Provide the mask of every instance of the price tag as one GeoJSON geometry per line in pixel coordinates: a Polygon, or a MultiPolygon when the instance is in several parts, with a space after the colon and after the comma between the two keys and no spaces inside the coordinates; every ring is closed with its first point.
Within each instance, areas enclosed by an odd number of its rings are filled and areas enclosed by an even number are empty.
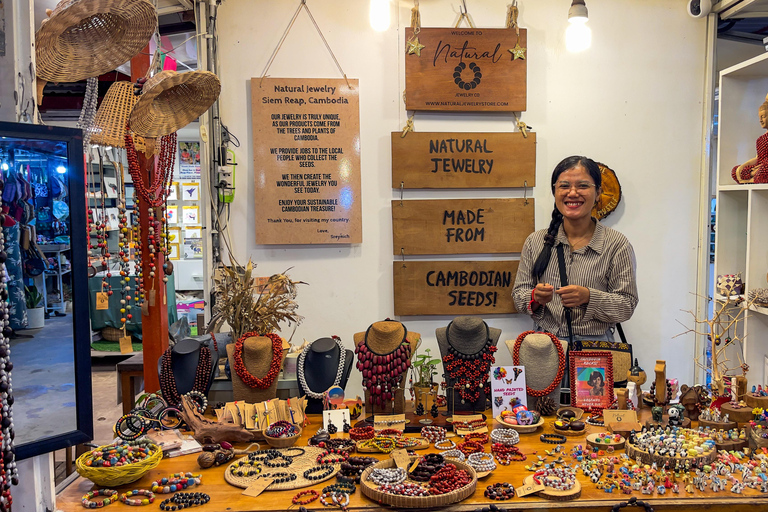
{"type": "Polygon", "coordinates": [[[123,354],[129,353],[133,352],[132,343],[132,339],[130,335],[126,335],[119,339],[120,351],[123,354]]]}
{"type": "Polygon", "coordinates": [[[155,306],[156,298],[156,291],[153,289],[149,291],[149,306],[151,307],[155,306]]]}
{"type": "Polygon", "coordinates": [[[637,422],[637,415],[636,411],[628,410],[604,410],[603,413],[604,417],[604,421],[606,425],[617,423],[626,422],[634,423],[637,422]]]}
{"type": "Polygon", "coordinates": [[[105,292],[96,292],[96,310],[109,310],[109,295],[105,292]]]}
{"type": "Polygon", "coordinates": [[[407,453],[406,449],[397,449],[390,453],[390,457],[394,460],[397,467],[402,468],[408,470],[409,466],[411,463],[410,458],[407,453]]]}
{"type": "Polygon", "coordinates": [[[260,478],[243,491],[242,494],[248,496],[253,497],[257,497],[263,491],[273,483],[273,479],[265,478],[260,478]]]}
{"type": "Polygon", "coordinates": [[[545,486],[542,484],[537,484],[533,482],[527,484],[523,483],[523,485],[515,489],[515,492],[518,497],[523,497],[545,490],[545,486]]]}
{"type": "Polygon", "coordinates": [[[142,303],[141,307],[142,315],[145,316],[149,316],[149,305],[148,301],[144,300],[142,303]]]}
{"type": "Polygon", "coordinates": [[[285,339],[283,339],[282,348],[282,350],[289,350],[291,346],[285,339]]]}

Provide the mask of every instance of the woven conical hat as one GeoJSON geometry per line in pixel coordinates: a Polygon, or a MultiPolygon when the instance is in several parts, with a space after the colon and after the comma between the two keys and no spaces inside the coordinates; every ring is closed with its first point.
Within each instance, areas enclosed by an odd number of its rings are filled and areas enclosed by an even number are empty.
{"type": "Polygon", "coordinates": [[[148,79],[142,89],[142,93],[131,114],[130,125],[132,130],[143,137],[160,137],[177,131],[196,119],[208,110],[218,97],[221,89],[220,81],[215,74],[207,71],[195,71],[180,73],[169,71],[163,71],[148,79]]]}
{"type": "Polygon", "coordinates": [[[147,45],[156,28],[157,18],[153,4],[146,0],[65,0],[60,2],[35,35],[36,53],[36,68],[38,77],[48,81],[63,82],[75,82],[106,73],[127,62],[147,45]]]}
{"type": "MultiPolygon", "coordinates": [[[[125,148],[125,128],[131,112],[138,99],[134,94],[133,83],[125,81],[119,81],[112,84],[106,94],[99,107],[94,119],[90,143],[121,148],[125,148]]],[[[137,150],[143,151],[145,146],[143,137],[134,136],[134,143],[137,150]]]]}

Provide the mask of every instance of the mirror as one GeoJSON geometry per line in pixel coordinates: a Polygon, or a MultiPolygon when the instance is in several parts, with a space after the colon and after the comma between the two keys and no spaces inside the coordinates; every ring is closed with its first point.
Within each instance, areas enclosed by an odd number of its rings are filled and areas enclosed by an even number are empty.
{"type": "Polygon", "coordinates": [[[13,393],[13,417],[15,433],[16,459],[22,459],[91,440],[93,436],[90,361],[90,329],[88,313],[85,194],[82,131],[78,129],[0,122],[0,169],[4,183],[2,203],[13,223],[8,220],[2,228],[6,243],[10,323],[13,333],[10,337],[13,393]]]}

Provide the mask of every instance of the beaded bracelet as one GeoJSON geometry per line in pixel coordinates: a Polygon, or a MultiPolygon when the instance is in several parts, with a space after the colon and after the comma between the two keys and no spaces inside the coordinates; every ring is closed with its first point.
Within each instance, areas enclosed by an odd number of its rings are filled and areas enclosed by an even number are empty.
{"type": "Polygon", "coordinates": [[[437,426],[426,426],[421,429],[421,437],[422,437],[433,443],[436,443],[446,438],[446,434],[447,432],[445,428],[437,426]]]}
{"type": "Polygon", "coordinates": [[[351,495],[356,492],[356,487],[354,482],[339,481],[337,483],[324,487],[322,491],[323,493],[332,492],[343,492],[351,495]]]}
{"type": "Polygon", "coordinates": [[[123,494],[120,497],[120,502],[130,506],[142,506],[150,504],[154,502],[155,496],[153,492],[146,490],[141,489],[137,490],[133,490],[123,494]],[[145,498],[133,499],[132,496],[145,496],[145,498]]]}
{"type": "Polygon", "coordinates": [[[411,483],[402,483],[393,485],[389,484],[385,484],[378,487],[377,490],[381,492],[394,495],[411,496],[429,496],[430,494],[429,490],[417,484],[411,483]]]}
{"type": "Polygon", "coordinates": [[[297,436],[299,432],[297,427],[289,422],[284,420],[280,420],[269,425],[265,431],[265,435],[274,438],[284,438],[297,436]]]}
{"type": "Polygon", "coordinates": [[[506,445],[513,445],[518,443],[520,439],[519,434],[516,430],[512,429],[504,428],[496,428],[491,433],[491,440],[495,443],[500,443],[506,445]]]}
{"type": "Polygon", "coordinates": [[[473,453],[468,456],[467,461],[470,466],[478,472],[483,472],[492,471],[496,469],[496,464],[494,461],[494,456],[491,454],[479,452],[480,453],[473,453]]]}
{"type": "Polygon", "coordinates": [[[249,477],[261,473],[262,469],[261,464],[258,463],[249,459],[242,459],[231,464],[229,468],[230,472],[233,476],[244,477],[249,477]]]}
{"type": "Polygon", "coordinates": [[[178,492],[171,497],[165,500],[160,503],[160,509],[163,510],[174,511],[198,505],[204,505],[210,501],[210,496],[203,493],[184,493],[178,492]]]}
{"type": "Polygon", "coordinates": [[[434,447],[437,449],[442,450],[450,450],[456,448],[456,444],[453,440],[449,439],[444,439],[434,443],[434,447]]]}
{"type": "Polygon", "coordinates": [[[320,497],[320,503],[324,506],[328,507],[331,506],[338,506],[344,510],[349,504],[350,498],[348,494],[344,493],[323,493],[320,497]],[[330,498],[330,501],[327,500],[330,498]]]}
{"type": "Polygon", "coordinates": [[[137,414],[126,414],[118,419],[115,425],[115,432],[117,436],[126,441],[132,441],[137,439],[146,433],[149,429],[149,423],[141,416],[137,414]]]}
{"type": "Polygon", "coordinates": [[[421,444],[417,439],[413,438],[408,438],[404,436],[400,436],[395,438],[395,446],[398,448],[410,448],[418,446],[421,444]]]}
{"type": "Polygon", "coordinates": [[[473,441],[463,441],[465,442],[458,443],[457,447],[460,451],[466,455],[469,455],[473,453],[482,452],[483,448],[481,444],[473,441]]]}
{"type": "Polygon", "coordinates": [[[292,498],[292,503],[295,505],[305,505],[311,503],[319,498],[319,493],[314,490],[310,489],[301,491],[292,498]],[[310,496],[307,498],[302,498],[302,496],[310,496]]]}
{"type": "Polygon", "coordinates": [[[373,426],[366,426],[362,427],[354,427],[350,429],[349,433],[351,440],[361,440],[370,439],[375,436],[375,431],[373,426]]]}
{"type": "Polygon", "coordinates": [[[178,408],[174,407],[167,407],[158,413],[157,418],[161,425],[163,429],[174,429],[179,427],[183,421],[183,418],[181,412],[178,408]]]}
{"type": "Polygon", "coordinates": [[[118,493],[116,490],[106,489],[101,489],[97,490],[91,491],[83,495],[82,502],[83,507],[88,508],[99,508],[110,505],[118,500],[118,493]],[[94,498],[99,496],[107,498],[101,501],[90,501],[94,498]]]}
{"type": "Polygon", "coordinates": [[[185,473],[178,473],[170,475],[171,476],[151,483],[151,491],[155,493],[166,494],[182,490],[195,485],[200,485],[202,476],[202,474],[194,475],[190,472],[185,473]]]}
{"type": "Polygon", "coordinates": [[[396,448],[396,444],[394,439],[390,437],[384,437],[378,436],[371,439],[362,441],[359,445],[360,448],[367,449],[375,448],[384,453],[390,453],[396,448]]]}
{"type": "Polygon", "coordinates": [[[262,473],[257,476],[257,478],[265,478],[272,479],[274,484],[278,484],[292,481],[297,479],[297,475],[293,473],[283,472],[276,472],[274,473],[262,473]]]}
{"type": "Polygon", "coordinates": [[[283,454],[292,458],[300,457],[306,453],[306,450],[303,448],[295,446],[283,449],[283,454]],[[294,452],[298,452],[299,453],[294,453],[294,452]]]}
{"type": "Polygon", "coordinates": [[[304,478],[311,481],[322,480],[329,476],[335,469],[333,465],[329,464],[322,464],[322,465],[313,467],[306,470],[303,474],[304,478]],[[313,473],[321,473],[316,475],[313,473]]]}
{"type": "Polygon", "coordinates": [[[197,404],[197,410],[200,414],[204,414],[208,406],[208,399],[201,391],[192,390],[182,396],[189,397],[196,406],[197,404]]]}
{"type": "Polygon", "coordinates": [[[464,438],[465,441],[471,441],[476,442],[480,444],[484,444],[489,441],[489,437],[487,433],[480,433],[474,432],[466,435],[464,438]]]}
{"type": "Polygon", "coordinates": [[[273,468],[282,467],[286,467],[290,466],[293,462],[293,458],[279,452],[276,452],[276,455],[267,457],[263,462],[263,464],[269,467],[273,468]],[[275,462],[279,459],[282,459],[282,462],[275,462]]]}
{"type": "Polygon", "coordinates": [[[534,481],[538,484],[542,484],[548,487],[551,487],[556,490],[565,491],[572,489],[575,484],[576,478],[574,472],[565,468],[549,468],[535,472],[534,475],[534,481]]]}
{"type": "Polygon", "coordinates": [[[519,448],[513,445],[507,445],[499,443],[494,443],[491,449],[491,453],[495,455],[500,465],[510,465],[512,461],[516,461],[520,462],[526,460],[527,457],[521,452],[519,448]]]}
{"type": "Polygon", "coordinates": [[[464,461],[466,457],[464,453],[458,449],[452,449],[445,451],[441,452],[441,455],[446,458],[454,458],[459,460],[460,461],[464,461]]]}
{"type": "Polygon", "coordinates": [[[403,468],[376,468],[369,474],[368,479],[376,485],[393,484],[397,484],[403,482],[407,476],[406,470],[403,468]]]}
{"type": "Polygon", "coordinates": [[[557,434],[541,434],[540,439],[541,442],[552,444],[561,444],[566,443],[567,439],[565,435],[557,434]]]}
{"type": "Polygon", "coordinates": [[[492,485],[487,486],[484,492],[484,496],[489,499],[496,500],[508,500],[513,498],[515,494],[514,487],[510,484],[505,482],[503,483],[496,483],[492,485]]]}
{"type": "Polygon", "coordinates": [[[399,436],[403,435],[403,430],[388,428],[386,429],[381,430],[375,434],[377,434],[377,436],[399,436]]]}
{"type": "Polygon", "coordinates": [[[349,457],[349,452],[339,450],[332,448],[325,450],[317,456],[316,461],[319,464],[331,464],[338,463],[346,461],[349,457]],[[327,457],[330,455],[335,455],[339,455],[339,457],[327,457]]]}
{"type": "Polygon", "coordinates": [[[461,488],[470,483],[473,480],[465,470],[458,470],[454,464],[446,464],[443,468],[436,473],[431,479],[430,488],[430,494],[436,495],[449,493],[461,488]]]}

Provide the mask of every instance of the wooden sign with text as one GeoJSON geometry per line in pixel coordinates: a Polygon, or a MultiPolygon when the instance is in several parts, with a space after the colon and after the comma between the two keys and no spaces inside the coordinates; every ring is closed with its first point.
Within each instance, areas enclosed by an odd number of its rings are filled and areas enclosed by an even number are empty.
{"type": "Polygon", "coordinates": [[[252,78],[251,92],[255,189],[256,244],[346,244],[362,242],[360,174],[359,88],[356,80],[333,79],[252,78]]]}
{"type": "Polygon", "coordinates": [[[520,133],[458,133],[412,132],[403,137],[401,132],[392,132],[391,137],[392,159],[392,187],[410,189],[453,188],[493,188],[535,186],[536,134],[530,132],[526,138],[520,133]]]}
{"type": "MultiPolygon", "coordinates": [[[[421,28],[417,36],[419,51],[408,51],[405,56],[406,88],[405,98],[407,110],[427,111],[526,111],[527,61],[527,49],[527,29],[520,29],[519,41],[514,29],[440,28],[421,28]]],[[[406,28],[405,36],[406,48],[412,48],[415,41],[412,28],[406,28]]]]}
{"type": "Polygon", "coordinates": [[[455,315],[478,314],[500,314],[516,312],[511,296],[519,261],[395,261],[393,265],[394,291],[394,310],[396,315],[455,315]]]}
{"type": "Polygon", "coordinates": [[[393,255],[440,254],[515,253],[521,251],[525,239],[534,229],[534,199],[449,199],[445,200],[392,200],[393,238],[393,255]]]}

